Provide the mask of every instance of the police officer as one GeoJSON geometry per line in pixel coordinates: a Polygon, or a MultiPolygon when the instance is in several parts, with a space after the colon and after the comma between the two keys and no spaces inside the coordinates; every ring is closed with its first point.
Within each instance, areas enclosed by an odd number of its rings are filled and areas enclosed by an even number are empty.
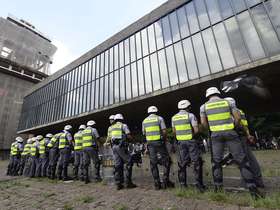
{"type": "Polygon", "coordinates": [[[166,127],[163,117],[157,115],[158,109],[154,106],[150,106],[148,109],[148,114],[151,114],[146,118],[145,118],[142,124],[142,131],[146,138],[147,144],[147,149],[149,153],[151,170],[154,181],[155,189],[158,190],[162,188],[164,189],[168,187],[174,187],[174,183],[169,180],[169,176],[171,161],[169,154],[166,147],[167,138],[166,127]],[[163,182],[161,186],[158,165],[161,161],[164,169],[163,172],[163,182]],[[160,162],[159,161],[158,156],[162,157],[160,162]]]}
{"type": "Polygon", "coordinates": [[[92,160],[94,164],[95,170],[95,180],[96,182],[100,182],[102,180],[100,176],[100,163],[98,147],[97,142],[99,138],[100,137],[96,128],[95,127],[96,123],[92,120],[91,120],[87,122],[87,128],[82,132],[83,150],[83,158],[84,170],[83,174],[84,176],[84,180],[86,184],[90,182],[89,175],[89,166],[92,160]]]}
{"type": "Polygon", "coordinates": [[[59,141],[60,135],[62,135],[61,131],[60,133],[55,134],[51,139],[47,146],[49,150],[49,160],[48,175],[50,179],[55,179],[56,170],[57,164],[59,157],[59,151],[58,147],[59,145],[59,141]]]}
{"type": "Polygon", "coordinates": [[[44,138],[42,135],[38,135],[37,138],[37,139],[39,143],[39,155],[37,160],[36,169],[35,176],[37,177],[41,177],[42,169],[42,167],[45,155],[45,151],[44,138]]]}
{"type": "Polygon", "coordinates": [[[16,148],[13,147],[16,147],[17,143],[17,140],[14,140],[16,141],[12,142],[10,149],[10,156],[9,163],[7,168],[7,172],[6,175],[10,176],[12,175],[12,171],[14,162],[14,156],[15,156],[17,152],[16,148]]]}
{"type": "Polygon", "coordinates": [[[109,118],[110,126],[108,128],[107,132],[107,136],[106,140],[104,144],[104,146],[108,146],[111,145],[111,130],[112,126],[115,122],[114,119],[115,115],[111,115],[109,118]]]}
{"type": "MultiPolygon", "coordinates": [[[[242,141],[242,143],[243,147],[248,159],[253,172],[255,182],[257,186],[257,187],[264,188],[264,185],[262,177],[261,169],[259,164],[255,156],[247,142],[252,143],[254,143],[254,138],[250,133],[248,126],[248,122],[246,118],[245,114],[241,109],[237,109],[237,110],[240,114],[241,118],[241,125],[243,126],[243,130],[239,130],[238,133],[242,141]]],[[[230,97],[228,97],[224,99],[228,100],[231,103],[236,105],[236,100],[230,97]]]]}
{"type": "Polygon", "coordinates": [[[24,170],[27,165],[30,152],[31,144],[32,140],[31,142],[31,139],[28,139],[26,144],[24,146],[23,152],[21,154],[21,159],[20,166],[19,175],[23,175],[24,170]]]}
{"type": "Polygon", "coordinates": [[[240,122],[241,118],[235,106],[224,99],[220,98],[220,91],[216,87],[212,87],[207,89],[206,94],[206,98],[208,98],[208,101],[200,107],[200,112],[201,122],[204,127],[209,129],[211,133],[212,151],[213,169],[212,167],[215,191],[219,191],[222,190],[223,183],[223,179],[222,168],[221,162],[223,158],[224,150],[225,146],[227,146],[232,154],[234,159],[239,166],[240,172],[247,185],[248,188],[251,194],[254,198],[258,198],[262,196],[257,189],[254,181],[249,162],[244,152],[238,135],[234,129],[241,127],[240,122]]]}
{"type": "Polygon", "coordinates": [[[68,167],[71,154],[71,149],[73,145],[73,140],[72,136],[70,132],[72,130],[72,126],[70,125],[66,125],[63,131],[59,137],[59,142],[58,146],[60,158],[59,157],[58,170],[58,179],[61,180],[61,179],[64,181],[70,180],[70,177],[68,177],[68,167]]]}
{"type": "Polygon", "coordinates": [[[111,121],[112,124],[109,129],[113,153],[113,155],[115,166],[115,174],[114,172],[115,179],[115,183],[117,187],[117,191],[123,189],[124,185],[124,165],[125,167],[126,188],[133,188],[137,187],[132,181],[132,171],[133,165],[132,158],[128,151],[128,144],[127,140],[132,140],[132,135],[131,137],[130,131],[127,125],[123,123],[124,118],[122,114],[116,114],[114,117],[114,122],[111,121]]]}
{"type": "Polygon", "coordinates": [[[38,142],[37,137],[33,137],[32,140],[32,142],[30,150],[30,171],[29,175],[32,179],[35,175],[36,171],[36,167],[38,163],[39,151],[39,140],[38,142]]]}
{"type": "Polygon", "coordinates": [[[20,137],[16,137],[16,142],[12,143],[11,148],[11,164],[10,168],[11,172],[10,175],[14,176],[18,176],[19,175],[18,173],[20,168],[21,154],[22,150],[23,152],[23,139],[20,137]]]}
{"type": "Polygon", "coordinates": [[[83,179],[83,144],[82,133],[86,128],[86,126],[85,125],[81,125],[79,126],[79,130],[78,132],[74,134],[74,179],[78,179],[79,169],[80,167],[81,174],[80,178],[83,179]]]}
{"type": "Polygon", "coordinates": [[[193,163],[194,170],[195,184],[196,188],[201,192],[203,192],[204,188],[201,177],[200,177],[199,173],[202,169],[201,170],[200,157],[200,152],[196,141],[195,136],[198,132],[198,123],[196,118],[194,114],[190,112],[191,107],[191,103],[187,100],[183,100],[178,103],[178,109],[180,110],[177,114],[172,117],[172,125],[173,131],[176,137],[177,142],[179,151],[178,152],[178,177],[181,187],[187,187],[187,178],[186,171],[187,165],[189,165],[191,160],[193,163]]]}

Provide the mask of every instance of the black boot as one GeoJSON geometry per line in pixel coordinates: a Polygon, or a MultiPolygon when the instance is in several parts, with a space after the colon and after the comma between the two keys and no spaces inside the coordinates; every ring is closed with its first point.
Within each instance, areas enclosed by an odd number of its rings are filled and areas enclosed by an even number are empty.
{"type": "Polygon", "coordinates": [[[138,186],[132,182],[128,182],[126,185],[126,188],[132,189],[130,188],[136,188],[138,186]]]}
{"type": "Polygon", "coordinates": [[[120,190],[124,188],[123,184],[119,183],[121,184],[117,184],[117,188],[115,189],[120,190]]]}
{"type": "Polygon", "coordinates": [[[216,193],[223,192],[223,186],[221,185],[215,185],[214,188],[214,192],[216,193]]]}
{"type": "Polygon", "coordinates": [[[263,198],[266,196],[263,194],[254,186],[255,187],[249,187],[249,191],[251,195],[254,200],[259,200],[257,199],[263,198]]]}

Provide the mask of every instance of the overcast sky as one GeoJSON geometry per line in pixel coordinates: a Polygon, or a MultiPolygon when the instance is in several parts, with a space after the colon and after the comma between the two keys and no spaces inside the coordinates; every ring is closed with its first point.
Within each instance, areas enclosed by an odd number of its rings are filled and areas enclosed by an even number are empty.
{"type": "Polygon", "coordinates": [[[51,69],[52,73],[58,70],[110,37],[165,2],[167,0],[80,0],[49,0],[45,1],[31,0],[10,0],[1,2],[0,12],[0,16],[5,17],[10,13],[18,18],[23,19],[33,24],[39,30],[51,38],[53,42],[58,48],[51,69]]]}

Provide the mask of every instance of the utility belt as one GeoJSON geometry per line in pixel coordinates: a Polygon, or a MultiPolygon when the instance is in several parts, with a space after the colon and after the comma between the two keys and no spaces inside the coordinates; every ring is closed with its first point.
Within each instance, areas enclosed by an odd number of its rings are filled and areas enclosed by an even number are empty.
{"type": "Polygon", "coordinates": [[[112,145],[116,145],[122,147],[128,147],[128,144],[125,140],[121,139],[115,139],[113,140],[112,141],[112,145]]]}

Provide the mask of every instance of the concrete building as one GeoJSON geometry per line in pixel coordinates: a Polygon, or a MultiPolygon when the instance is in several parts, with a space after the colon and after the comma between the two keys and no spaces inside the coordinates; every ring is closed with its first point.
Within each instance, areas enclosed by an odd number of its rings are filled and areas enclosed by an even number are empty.
{"type": "MultiPolygon", "coordinates": [[[[205,101],[205,89],[211,85],[219,86],[221,81],[233,78],[244,73],[256,75],[263,79],[270,90],[273,97],[277,98],[279,86],[279,72],[277,68],[280,58],[280,0],[170,0],[88,52],[30,90],[25,96],[19,129],[19,133],[37,133],[55,132],[63,128],[64,124],[71,124],[76,128],[90,119],[96,120],[98,127],[103,135],[108,125],[108,117],[112,114],[122,112],[132,130],[140,130],[142,121],[146,114],[147,107],[151,105],[157,105],[169,126],[171,117],[177,110],[177,101],[187,98],[192,101],[194,113],[198,113],[200,105],[205,101]]],[[[237,98],[240,107],[249,112],[280,109],[276,102],[270,103],[256,99],[245,91],[230,95],[237,98]]]]}
{"type": "Polygon", "coordinates": [[[20,20],[10,15],[7,19],[0,18],[0,99],[0,149],[1,157],[4,157],[9,151],[11,142],[15,139],[24,96],[29,88],[45,79],[48,75],[51,58],[56,50],[56,46],[52,45],[50,40],[29,23],[23,20],[20,20]]]}

